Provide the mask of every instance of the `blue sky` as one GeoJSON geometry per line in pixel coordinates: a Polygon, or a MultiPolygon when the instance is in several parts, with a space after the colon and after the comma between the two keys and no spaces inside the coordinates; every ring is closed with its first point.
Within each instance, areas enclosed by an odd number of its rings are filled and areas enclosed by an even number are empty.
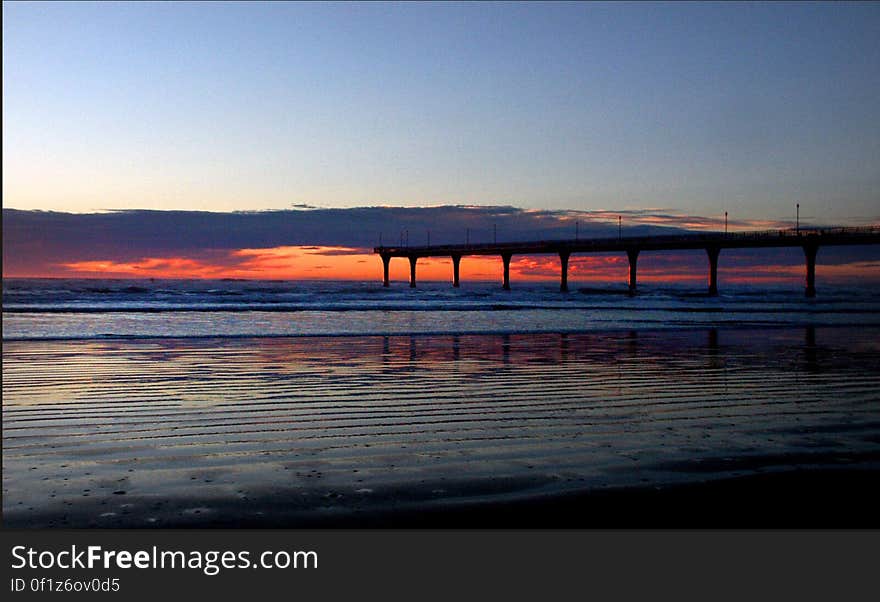
{"type": "Polygon", "coordinates": [[[880,195],[880,4],[407,4],[3,3],[4,207],[82,212],[116,208],[228,210],[284,209],[298,203],[329,207],[464,204],[553,209],[667,208],[687,214],[715,216],[726,210],[744,219],[789,219],[800,201],[803,215],[822,223],[877,220],[880,195]]]}

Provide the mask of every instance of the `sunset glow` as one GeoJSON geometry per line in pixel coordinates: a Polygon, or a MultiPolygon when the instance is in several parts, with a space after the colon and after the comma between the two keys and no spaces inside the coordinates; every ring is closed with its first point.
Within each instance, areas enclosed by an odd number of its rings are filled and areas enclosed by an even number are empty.
{"type": "MultiPolygon", "coordinates": [[[[263,249],[251,248],[233,251],[213,260],[183,257],[146,257],[137,261],[94,260],[63,263],[51,274],[26,274],[20,276],[41,277],[162,278],[192,278],[196,279],[227,278],[285,280],[378,280],[381,276],[381,259],[370,250],[336,246],[283,246],[263,249]]],[[[699,282],[706,280],[705,259],[698,254],[644,253],[639,258],[638,280],[652,283],[699,282]]],[[[572,257],[569,266],[569,280],[587,282],[626,282],[629,264],[625,255],[597,254],[572,257]]],[[[804,276],[803,264],[740,265],[722,262],[719,266],[720,279],[733,283],[780,283],[801,281],[804,276]]],[[[554,255],[514,256],[511,262],[511,278],[516,281],[553,281],[559,279],[560,263],[554,255]]],[[[830,281],[844,281],[859,278],[880,280],[880,261],[858,261],[839,265],[817,265],[817,275],[830,281]]],[[[461,280],[486,281],[499,280],[502,272],[501,258],[492,256],[466,256],[460,261],[461,280]]],[[[446,281],[452,278],[452,262],[448,257],[419,258],[417,265],[417,281],[446,281]]],[[[390,262],[390,278],[397,281],[409,281],[409,262],[397,257],[390,262]]]]}

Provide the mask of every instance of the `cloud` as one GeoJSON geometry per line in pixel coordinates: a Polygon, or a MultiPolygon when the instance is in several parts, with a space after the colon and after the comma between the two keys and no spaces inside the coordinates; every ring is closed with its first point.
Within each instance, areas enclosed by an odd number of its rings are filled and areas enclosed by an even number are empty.
{"type": "Polygon", "coordinates": [[[221,265],[213,265],[197,260],[176,257],[168,258],[148,257],[136,262],[119,262],[111,260],[91,261],[77,261],[59,264],[58,267],[68,271],[84,275],[101,276],[109,275],[148,278],[154,277],[169,278],[213,278],[224,277],[228,266],[221,265]]]}
{"type": "MultiPolygon", "coordinates": [[[[723,229],[723,218],[685,215],[663,208],[635,209],[616,211],[531,210],[507,206],[475,206],[453,205],[434,207],[372,207],[325,209],[302,206],[284,211],[217,213],[213,212],[132,210],[90,214],[73,214],[44,211],[3,210],[3,276],[57,276],[111,274],[130,276],[155,274],[180,277],[290,277],[316,270],[332,273],[334,277],[372,277],[373,264],[372,247],[406,240],[413,245],[449,243],[505,241],[562,239],[617,236],[619,215],[625,235],[665,234],[690,230],[723,229]]],[[[640,275],[664,272],[669,275],[702,274],[706,260],[703,252],[643,253],[639,260],[640,275]]],[[[720,270],[732,264],[743,268],[771,263],[800,266],[804,258],[798,249],[722,252],[720,270]]],[[[619,255],[572,256],[571,277],[587,277],[626,270],[625,258],[619,255]]],[[[838,247],[820,250],[820,264],[844,265],[857,261],[877,261],[877,248],[838,247]]],[[[557,277],[559,266],[556,257],[515,258],[514,267],[524,277],[557,277]]],[[[790,227],[786,222],[751,221],[739,219],[728,223],[730,230],[790,227]]],[[[495,277],[491,262],[468,259],[476,275],[495,277]]],[[[425,266],[443,274],[449,261],[438,261],[425,266]]]]}
{"type": "Polygon", "coordinates": [[[324,270],[334,271],[342,277],[362,279],[375,276],[375,265],[367,272],[360,264],[369,263],[366,258],[372,259],[374,265],[378,259],[367,250],[361,251],[343,248],[303,247],[294,246],[265,249],[240,249],[217,254],[209,260],[186,257],[147,257],[136,261],[94,260],[64,262],[55,267],[68,275],[86,276],[154,278],[221,278],[225,277],[267,279],[290,279],[314,277],[312,272],[324,270]],[[335,263],[326,263],[328,256],[335,263]]]}

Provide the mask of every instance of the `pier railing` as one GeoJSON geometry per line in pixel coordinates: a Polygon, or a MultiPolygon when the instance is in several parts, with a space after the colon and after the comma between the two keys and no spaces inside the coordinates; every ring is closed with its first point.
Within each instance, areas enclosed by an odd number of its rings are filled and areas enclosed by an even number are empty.
{"type": "Polygon", "coordinates": [[[723,232],[713,231],[669,235],[621,236],[566,239],[547,239],[527,241],[513,241],[482,243],[450,243],[435,245],[413,245],[379,246],[374,248],[375,253],[399,253],[403,254],[434,251],[438,255],[444,255],[443,251],[452,250],[474,251],[491,250],[503,251],[524,248],[546,248],[548,252],[554,252],[560,245],[591,246],[605,246],[610,244],[643,245],[670,243],[718,242],[744,240],[769,241],[782,239],[792,241],[810,236],[818,237],[861,236],[880,236],[880,224],[871,226],[814,228],[797,228],[723,232]]]}

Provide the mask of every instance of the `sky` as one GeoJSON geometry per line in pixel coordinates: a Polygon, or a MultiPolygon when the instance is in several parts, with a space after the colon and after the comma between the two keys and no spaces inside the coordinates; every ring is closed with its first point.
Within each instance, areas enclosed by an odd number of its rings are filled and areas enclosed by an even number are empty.
{"type": "MultiPolygon", "coordinates": [[[[246,240],[247,246],[180,249],[159,242],[132,258],[128,248],[95,239],[124,240],[128,222],[114,222],[121,230],[84,233],[77,245],[60,250],[48,231],[28,229],[30,239],[82,268],[101,260],[116,275],[123,262],[166,261],[156,274],[220,274],[248,254],[228,257],[213,271],[179,261],[205,262],[210,254],[307,246],[366,250],[382,230],[393,239],[402,229],[427,230],[422,218],[456,223],[456,237],[472,217],[485,227],[485,213],[461,214],[460,207],[575,215],[607,226],[617,213],[633,217],[628,225],[652,224],[645,216],[674,216],[663,225],[687,228],[721,220],[725,210],[742,228],[791,223],[798,202],[804,222],[856,225],[880,220],[880,3],[609,3],[146,3],[3,3],[3,139],[4,275],[85,274],[33,246],[26,258],[9,239],[25,216],[5,209],[80,214],[144,215],[133,210],[160,210],[171,223],[179,211],[224,212],[229,233],[237,212],[283,211],[306,206],[334,212],[321,218],[338,222],[338,239],[295,232],[282,241],[246,240]],[[359,208],[437,208],[409,222],[399,215],[355,241],[343,233],[358,229],[359,208]],[[104,249],[108,255],[97,258],[87,247],[104,249]]],[[[336,275],[351,276],[357,266],[337,264],[336,275]]]]}

